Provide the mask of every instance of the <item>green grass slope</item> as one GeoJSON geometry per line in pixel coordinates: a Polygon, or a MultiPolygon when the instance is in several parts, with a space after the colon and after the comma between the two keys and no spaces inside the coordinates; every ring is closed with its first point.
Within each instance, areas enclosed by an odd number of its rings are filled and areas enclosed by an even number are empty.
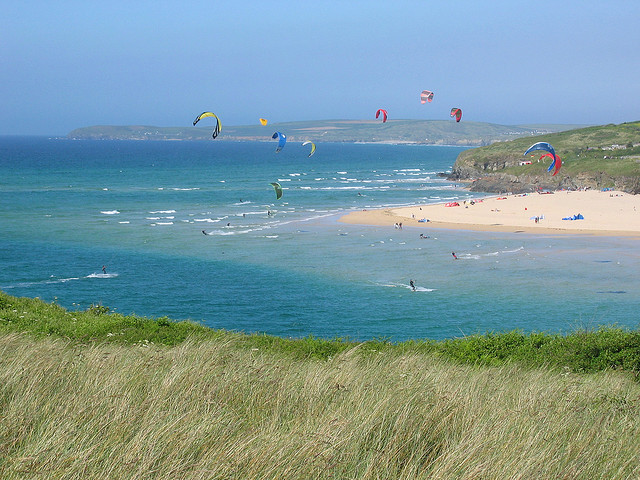
{"type": "MultiPolygon", "coordinates": [[[[105,307],[97,306],[78,313],[36,300],[0,295],[0,478],[109,479],[131,478],[180,479],[337,478],[361,479],[594,478],[639,478],[640,386],[631,372],[615,369],[619,352],[637,359],[638,334],[614,329],[573,334],[568,344],[557,343],[560,337],[511,333],[444,342],[362,343],[310,339],[286,340],[210,330],[192,323],[111,315],[105,307]],[[575,373],[574,356],[597,358],[606,357],[594,373],[575,373]],[[535,350],[546,351],[536,369],[521,361],[535,350]],[[551,353],[563,349],[566,365],[551,353]]],[[[637,360],[621,368],[638,369],[637,360]]]]}
{"type": "Polygon", "coordinates": [[[458,362],[479,365],[500,365],[515,363],[534,368],[543,366],[561,370],[569,369],[576,372],[595,372],[614,369],[640,373],[640,331],[631,331],[607,325],[597,331],[577,331],[568,335],[552,334],[541,332],[526,334],[518,331],[480,334],[442,341],[434,341],[427,339],[393,343],[383,339],[361,343],[345,339],[324,339],[312,337],[294,339],[258,334],[248,334],[211,329],[195,322],[175,322],[165,317],[155,319],[109,312],[108,306],[96,305],[81,311],[70,311],[54,303],[46,303],[38,299],[12,297],[0,291],[0,334],[25,333],[38,338],[49,337],[66,339],[74,343],[87,344],[154,345],[177,346],[189,339],[193,341],[222,341],[247,349],[256,348],[265,349],[303,359],[308,358],[326,359],[352,348],[366,345],[365,350],[385,351],[390,349],[398,354],[412,353],[433,355],[458,362]]]}
{"type": "Polygon", "coordinates": [[[618,125],[596,126],[526,138],[520,138],[507,142],[499,142],[491,145],[462,152],[454,165],[453,176],[458,179],[475,179],[488,175],[499,175],[505,185],[520,183],[525,191],[530,191],[536,187],[551,188],[577,188],[588,187],[593,188],[614,187],[633,193],[640,193],[640,122],[631,122],[618,125]],[[554,178],[547,171],[551,159],[538,160],[543,152],[536,152],[526,158],[523,155],[527,148],[538,141],[551,143],[562,160],[562,168],[554,178]],[[522,160],[532,160],[532,165],[518,165],[522,160]]]}

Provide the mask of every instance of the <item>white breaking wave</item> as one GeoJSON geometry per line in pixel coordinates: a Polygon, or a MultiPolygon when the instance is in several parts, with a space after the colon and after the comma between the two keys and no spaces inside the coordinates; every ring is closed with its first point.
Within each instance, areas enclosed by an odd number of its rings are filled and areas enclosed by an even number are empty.
{"type": "Polygon", "coordinates": [[[398,183],[419,183],[428,182],[432,181],[430,177],[415,177],[417,178],[412,178],[400,179],[394,180],[398,183]]]}
{"type": "Polygon", "coordinates": [[[222,219],[201,218],[200,218],[198,219],[194,219],[194,222],[198,222],[213,223],[217,223],[221,221],[222,219]]]}

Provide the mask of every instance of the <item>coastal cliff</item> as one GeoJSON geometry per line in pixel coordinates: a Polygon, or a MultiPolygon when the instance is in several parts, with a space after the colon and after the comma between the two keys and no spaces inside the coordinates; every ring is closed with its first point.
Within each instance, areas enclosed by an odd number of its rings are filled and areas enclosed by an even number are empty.
{"type": "Polygon", "coordinates": [[[593,189],[612,188],[634,194],[640,193],[640,122],[584,128],[534,137],[516,139],[508,142],[497,142],[491,145],[464,151],[458,156],[449,179],[455,181],[468,182],[472,191],[501,193],[506,192],[521,193],[542,190],[573,189],[593,189]],[[563,165],[556,175],[547,172],[551,159],[542,157],[540,151],[524,158],[523,154],[529,146],[540,141],[548,142],[553,145],[563,165]]]}

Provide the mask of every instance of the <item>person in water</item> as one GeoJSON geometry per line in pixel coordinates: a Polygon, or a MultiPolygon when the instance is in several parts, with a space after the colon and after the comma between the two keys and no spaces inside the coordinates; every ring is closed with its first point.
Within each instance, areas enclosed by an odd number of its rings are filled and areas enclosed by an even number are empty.
{"type": "Polygon", "coordinates": [[[410,280],[410,285],[413,291],[417,291],[416,290],[415,284],[413,280],[410,280]]]}

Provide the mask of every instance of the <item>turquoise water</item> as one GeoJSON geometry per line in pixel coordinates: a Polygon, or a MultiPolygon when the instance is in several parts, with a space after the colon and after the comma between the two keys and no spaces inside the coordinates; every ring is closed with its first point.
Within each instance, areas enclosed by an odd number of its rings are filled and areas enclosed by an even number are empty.
{"type": "Polygon", "coordinates": [[[308,149],[292,141],[277,155],[274,143],[77,141],[37,138],[0,138],[0,289],[12,295],[38,297],[77,310],[99,302],[120,313],[196,320],[212,327],[296,337],[304,336],[402,339],[415,338],[441,338],[512,329],[561,332],[613,323],[637,328],[640,308],[640,251],[635,240],[620,238],[513,234],[345,225],[337,221],[347,211],[471,198],[472,194],[436,175],[451,168],[461,148],[388,145],[318,144],[317,154],[308,159],[308,149]],[[277,180],[285,190],[279,201],[269,183],[277,180]],[[413,278],[418,288],[413,293],[407,284],[413,278]],[[432,238],[419,239],[423,231],[432,238]]]}

